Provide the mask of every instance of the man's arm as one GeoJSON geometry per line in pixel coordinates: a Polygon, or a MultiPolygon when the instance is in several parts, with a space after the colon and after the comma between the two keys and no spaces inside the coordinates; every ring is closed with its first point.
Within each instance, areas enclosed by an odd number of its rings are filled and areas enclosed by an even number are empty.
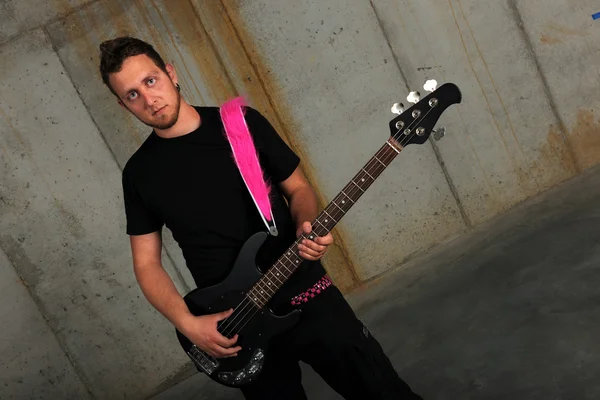
{"type": "Polygon", "coordinates": [[[193,317],[175,286],[172,280],[165,270],[162,265],[161,258],[162,241],[159,231],[144,235],[130,236],[130,241],[132,252],[135,276],[143,293],[149,302],[162,314],[178,329],[182,328],[186,321],[193,317]]]}
{"type": "Polygon", "coordinates": [[[162,242],[159,232],[154,232],[149,234],[130,236],[130,240],[133,258],[135,276],[144,295],[151,304],[162,314],[184,335],[193,343],[215,357],[235,356],[241,348],[239,346],[233,347],[237,340],[237,335],[230,339],[223,336],[217,331],[217,323],[232,314],[232,309],[216,314],[195,317],[189,310],[183,299],[177,290],[172,280],[162,266],[161,257],[162,242]]]}
{"type": "MultiPolygon", "coordinates": [[[[312,229],[311,223],[317,216],[319,212],[318,200],[316,194],[304,176],[298,166],[287,179],[280,183],[281,190],[288,200],[292,217],[296,224],[296,236],[299,237],[303,233],[310,233],[312,229]]],[[[334,241],[330,232],[326,236],[320,237],[316,237],[313,241],[305,240],[299,245],[300,255],[307,260],[317,260],[324,256],[327,247],[334,241]]]]}

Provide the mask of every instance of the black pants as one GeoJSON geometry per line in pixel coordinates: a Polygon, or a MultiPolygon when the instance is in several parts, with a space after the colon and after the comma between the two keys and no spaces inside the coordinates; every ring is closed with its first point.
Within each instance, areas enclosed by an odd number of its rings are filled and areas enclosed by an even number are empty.
{"type": "Polygon", "coordinates": [[[301,360],[309,365],[336,391],[346,399],[392,400],[420,399],[398,375],[377,341],[357,317],[339,290],[335,286],[331,286],[302,306],[302,320],[294,328],[275,338],[259,380],[241,389],[246,400],[286,400],[307,399],[301,383],[301,371],[298,361],[301,360]]]}

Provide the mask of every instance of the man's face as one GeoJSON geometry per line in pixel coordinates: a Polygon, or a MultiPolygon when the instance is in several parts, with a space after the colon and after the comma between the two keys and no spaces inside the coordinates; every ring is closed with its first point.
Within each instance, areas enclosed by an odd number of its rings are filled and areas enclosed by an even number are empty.
{"type": "Polygon", "coordinates": [[[138,55],[127,58],[123,63],[121,71],[111,74],[109,79],[112,87],[118,96],[121,103],[144,124],[157,129],[168,129],[176,123],[179,115],[180,103],[180,96],[173,82],[176,78],[175,72],[171,66],[167,66],[168,74],[163,71],[147,55],[138,55]]]}

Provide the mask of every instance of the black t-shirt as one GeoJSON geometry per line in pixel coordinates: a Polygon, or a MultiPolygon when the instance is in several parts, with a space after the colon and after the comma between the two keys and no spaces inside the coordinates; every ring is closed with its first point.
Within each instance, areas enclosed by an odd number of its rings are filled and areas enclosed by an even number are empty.
{"type": "MultiPolygon", "coordinates": [[[[251,235],[266,228],[233,159],[229,143],[225,135],[218,107],[195,107],[201,118],[201,125],[197,130],[179,137],[164,139],[153,132],[129,160],[123,171],[123,186],[128,235],[139,235],[159,231],[163,225],[171,230],[182,251],[188,267],[198,287],[205,287],[222,281],[229,273],[241,247],[251,235]]],[[[287,203],[276,184],[288,178],[299,164],[299,158],[285,143],[266,119],[257,111],[247,106],[245,117],[255,145],[261,165],[271,185],[271,205],[279,235],[268,239],[259,254],[258,264],[264,272],[295,239],[296,224],[292,221],[287,203]]],[[[280,304],[313,284],[325,272],[320,262],[305,261],[273,299],[274,305],[280,304]]]]}

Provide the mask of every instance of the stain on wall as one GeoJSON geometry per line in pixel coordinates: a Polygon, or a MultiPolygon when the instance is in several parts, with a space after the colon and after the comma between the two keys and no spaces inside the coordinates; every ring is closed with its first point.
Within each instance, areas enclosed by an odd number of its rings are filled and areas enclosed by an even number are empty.
{"type": "MultiPolygon", "coordinates": [[[[304,149],[297,141],[295,137],[299,129],[297,120],[289,107],[282,88],[272,76],[270,68],[266,65],[252,40],[252,34],[248,32],[235,4],[227,1],[221,2],[214,7],[202,7],[199,1],[193,2],[205,25],[211,27],[211,38],[229,74],[235,79],[234,84],[238,90],[238,94],[243,95],[253,107],[261,111],[269,120],[287,143],[299,156],[303,161],[301,167],[304,174],[314,187],[322,207],[326,205],[309,158],[304,149]]],[[[333,233],[335,241],[328,251],[328,256],[323,262],[325,267],[341,290],[347,292],[358,285],[358,279],[345,245],[343,235],[338,228],[333,233]]]]}
{"type": "MultiPolygon", "coordinates": [[[[406,88],[419,89],[426,78],[456,82],[463,92],[463,103],[443,116],[449,135],[435,147],[408,148],[335,233],[336,243],[330,250],[324,266],[345,293],[469,229],[464,220],[480,223],[600,162],[600,125],[595,52],[600,33],[588,16],[596,2],[554,0],[541,9],[532,1],[483,2],[474,0],[354,0],[289,3],[272,0],[133,0],[125,2],[114,0],[0,1],[0,79],[0,244],[6,256],[0,260],[13,273],[6,282],[31,302],[18,304],[37,325],[46,326],[42,343],[52,348],[53,356],[44,358],[43,372],[25,369],[10,377],[11,393],[30,393],[18,386],[27,378],[52,398],[146,398],[195,372],[172,338],[172,328],[143,298],[133,277],[120,194],[120,169],[150,131],[121,108],[100,80],[98,45],[105,39],[128,34],[150,41],[177,69],[185,97],[196,105],[217,105],[236,95],[244,95],[252,106],[262,111],[303,160],[302,170],[316,189],[322,206],[347,182],[354,168],[362,166],[386,137],[390,104],[404,99],[406,88]]],[[[192,286],[177,244],[165,235],[165,266],[182,292],[192,286]]],[[[11,353],[15,360],[39,354],[31,349],[11,353]]],[[[14,303],[3,302],[2,314],[12,316],[14,303]]]]}

